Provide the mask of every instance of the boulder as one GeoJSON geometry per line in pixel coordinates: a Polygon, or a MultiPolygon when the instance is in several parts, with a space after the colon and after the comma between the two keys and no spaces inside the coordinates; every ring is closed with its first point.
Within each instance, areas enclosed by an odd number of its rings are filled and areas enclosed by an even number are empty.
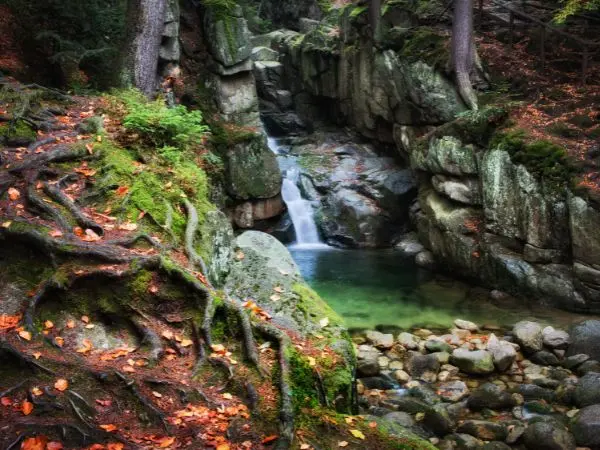
{"type": "Polygon", "coordinates": [[[477,160],[475,154],[475,148],[471,145],[464,145],[459,139],[449,136],[445,136],[437,139],[434,139],[430,142],[428,147],[424,146],[423,147],[417,146],[410,156],[411,164],[412,168],[436,174],[461,175],[476,175],[478,172],[477,160]]]}
{"type": "Polygon", "coordinates": [[[468,321],[460,319],[456,319],[455,321],[454,319],[454,324],[457,328],[467,330],[471,332],[477,332],[479,328],[475,323],[468,321]]]}
{"type": "Polygon", "coordinates": [[[498,371],[503,372],[507,371],[512,365],[516,358],[517,353],[514,347],[508,342],[499,340],[492,332],[489,337],[487,346],[487,350],[492,354],[494,364],[498,371]]]}
{"type": "Polygon", "coordinates": [[[201,234],[205,242],[210,242],[214,245],[207,246],[211,253],[207,260],[209,278],[215,286],[219,287],[223,285],[230,270],[234,254],[234,244],[235,236],[231,225],[225,214],[217,210],[206,213],[204,221],[201,227],[201,234]]]}
{"type": "Polygon", "coordinates": [[[451,381],[439,384],[437,392],[444,400],[452,402],[457,402],[463,399],[468,396],[470,392],[466,384],[462,381],[456,380],[458,381],[451,381]]]}
{"type": "Polygon", "coordinates": [[[391,412],[383,416],[385,420],[395,423],[408,428],[412,427],[415,423],[415,422],[411,415],[406,412],[397,411],[391,412]]]}
{"type": "Polygon", "coordinates": [[[466,420],[458,427],[457,431],[461,433],[465,433],[486,441],[504,441],[508,435],[508,431],[506,426],[500,423],[481,420],[466,420]]]}
{"type": "Polygon", "coordinates": [[[593,359],[600,360],[600,338],[600,320],[586,320],[571,327],[569,332],[571,340],[571,343],[567,351],[567,356],[570,356],[578,354],[587,354],[593,359]]]}
{"type": "Polygon", "coordinates": [[[467,374],[480,375],[492,373],[494,370],[494,364],[492,354],[489,352],[484,350],[470,351],[466,349],[460,348],[454,350],[451,357],[451,363],[467,374]]]}
{"type": "Polygon", "coordinates": [[[571,430],[575,438],[577,445],[583,447],[600,448],[600,404],[583,407],[575,417],[572,423],[571,430]]]}
{"type": "Polygon", "coordinates": [[[551,390],[532,384],[523,384],[518,387],[518,391],[523,397],[526,401],[535,400],[543,400],[549,402],[553,401],[555,397],[555,393],[551,390]]]}
{"type": "Polygon", "coordinates": [[[585,362],[590,360],[590,356],[586,354],[574,354],[567,357],[562,361],[562,366],[569,370],[573,370],[585,362]]]}
{"type": "Polygon", "coordinates": [[[436,404],[429,408],[425,413],[423,424],[438,436],[442,437],[451,432],[455,426],[455,422],[451,417],[445,405],[443,404],[436,404]]]}
{"type": "Polygon", "coordinates": [[[407,364],[407,369],[413,378],[431,382],[435,380],[440,367],[440,363],[434,355],[425,355],[415,352],[411,352],[407,364]]]}
{"type": "Polygon", "coordinates": [[[523,441],[527,450],[576,450],[575,438],[566,430],[559,425],[551,422],[540,421],[529,425],[523,435],[523,441]]]}
{"type": "Polygon", "coordinates": [[[415,232],[411,232],[404,236],[401,240],[396,246],[396,248],[406,255],[411,256],[415,256],[419,253],[425,250],[424,246],[419,242],[418,236],[415,232]]]}
{"type": "Polygon", "coordinates": [[[467,402],[467,406],[474,411],[480,411],[487,408],[494,410],[499,410],[510,409],[516,405],[516,400],[507,392],[496,385],[491,383],[485,383],[471,394],[467,402]]]}
{"type": "Polygon", "coordinates": [[[419,348],[418,342],[418,338],[412,334],[407,332],[402,332],[398,335],[397,339],[399,344],[400,344],[409,350],[415,350],[419,348]]]}
{"type": "Polygon", "coordinates": [[[549,326],[542,329],[543,343],[546,347],[554,349],[565,349],[569,346],[570,340],[569,334],[565,331],[561,330],[557,330],[550,326],[549,326]]]}
{"type": "Polygon", "coordinates": [[[574,403],[580,408],[596,404],[600,404],[600,373],[590,372],[580,378],[574,393],[574,403]]]}
{"type": "Polygon", "coordinates": [[[236,199],[244,200],[253,199],[269,199],[277,196],[281,192],[282,177],[275,155],[267,146],[265,138],[261,135],[256,135],[247,141],[231,146],[226,155],[226,188],[229,194],[236,199]]]}
{"type": "Polygon", "coordinates": [[[542,350],[543,346],[543,341],[542,328],[538,323],[529,321],[521,321],[514,325],[513,332],[516,340],[525,352],[532,353],[542,350]]]}
{"type": "Polygon", "coordinates": [[[392,347],[394,343],[394,339],[392,334],[386,334],[376,331],[368,331],[366,335],[366,340],[370,343],[375,347],[379,349],[388,349],[392,347]]]}
{"type": "Polygon", "coordinates": [[[213,58],[221,65],[225,67],[229,67],[234,66],[246,60],[250,57],[252,47],[250,41],[250,33],[247,26],[247,22],[242,15],[241,7],[237,6],[234,10],[225,14],[216,11],[212,8],[207,8],[204,19],[204,23],[205,41],[213,58]]]}
{"type": "Polygon", "coordinates": [[[372,347],[368,346],[360,346],[357,357],[357,375],[360,377],[369,377],[378,375],[380,371],[379,360],[381,353],[372,347]]]}
{"type": "Polygon", "coordinates": [[[551,366],[559,364],[559,360],[555,354],[545,350],[543,350],[533,354],[529,357],[530,361],[536,364],[544,366],[551,366]]]}
{"type": "MultiPolygon", "coordinates": [[[[426,341],[425,346],[426,350],[431,353],[440,352],[450,353],[453,349],[452,346],[443,341],[435,340],[430,340],[426,341]]],[[[446,363],[448,362],[447,360],[446,363]]]]}
{"type": "Polygon", "coordinates": [[[437,174],[432,177],[432,186],[438,193],[454,201],[468,205],[480,206],[482,202],[478,178],[466,178],[452,177],[447,175],[437,174]]]}

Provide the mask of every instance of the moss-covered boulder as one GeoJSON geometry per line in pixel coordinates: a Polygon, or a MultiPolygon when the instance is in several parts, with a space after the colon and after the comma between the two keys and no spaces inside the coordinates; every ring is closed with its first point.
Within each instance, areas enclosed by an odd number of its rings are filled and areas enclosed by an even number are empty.
{"type": "MultiPolygon", "coordinates": [[[[328,348],[334,351],[322,361],[326,368],[321,373],[329,401],[344,410],[349,406],[354,352],[342,320],[304,281],[297,266],[285,246],[272,236],[258,231],[246,231],[235,240],[236,255],[224,288],[240,300],[251,300],[270,315],[273,323],[298,335],[312,346],[323,349],[328,348]]],[[[294,382],[297,388],[303,391],[312,389],[313,381],[311,365],[299,354],[294,353],[291,357],[296,367],[294,382]]],[[[304,404],[305,400],[303,396],[298,396],[298,402],[304,404]]]]}
{"type": "Polygon", "coordinates": [[[237,200],[265,199],[277,196],[281,191],[282,178],[275,155],[269,150],[264,135],[256,134],[249,139],[232,146],[226,153],[226,182],[227,192],[237,200]]]}
{"type": "Polygon", "coordinates": [[[476,154],[476,149],[471,145],[465,145],[457,138],[450,136],[444,136],[444,137],[432,139],[427,145],[417,145],[410,154],[410,158],[411,166],[416,169],[436,174],[444,174],[461,176],[478,174],[478,166],[476,154]]]}
{"type": "Polygon", "coordinates": [[[230,68],[240,64],[249,59],[251,53],[252,47],[250,43],[250,34],[245,18],[243,17],[241,8],[237,6],[233,8],[219,7],[211,7],[206,9],[204,20],[204,28],[207,44],[212,57],[221,65],[225,68],[230,68]]]}

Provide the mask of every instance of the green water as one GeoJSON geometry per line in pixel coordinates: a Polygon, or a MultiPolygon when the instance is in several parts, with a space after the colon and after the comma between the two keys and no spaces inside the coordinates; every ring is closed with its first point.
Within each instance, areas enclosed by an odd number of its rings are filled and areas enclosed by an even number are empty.
{"type": "Polygon", "coordinates": [[[490,300],[487,291],[453,280],[437,277],[428,272],[418,268],[412,262],[399,252],[384,250],[373,251],[326,249],[296,249],[292,247],[290,251],[306,280],[345,320],[350,329],[406,329],[417,326],[436,329],[449,327],[456,318],[471,320],[481,325],[486,324],[501,326],[510,326],[521,320],[533,320],[564,327],[585,317],[547,307],[534,302],[511,299],[499,301],[490,300]]]}

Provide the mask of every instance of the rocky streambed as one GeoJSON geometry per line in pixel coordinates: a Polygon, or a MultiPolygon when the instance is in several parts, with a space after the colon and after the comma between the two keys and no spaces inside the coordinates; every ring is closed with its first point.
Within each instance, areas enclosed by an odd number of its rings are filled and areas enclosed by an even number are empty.
{"type": "Polygon", "coordinates": [[[456,319],[452,328],[445,330],[412,329],[395,335],[371,330],[354,337],[358,358],[357,369],[360,413],[384,418],[429,440],[440,449],[491,449],[564,450],[580,448],[600,449],[600,361],[600,320],[588,320],[574,325],[567,331],[529,321],[518,322],[510,330],[492,326],[481,327],[472,322],[456,319]]]}

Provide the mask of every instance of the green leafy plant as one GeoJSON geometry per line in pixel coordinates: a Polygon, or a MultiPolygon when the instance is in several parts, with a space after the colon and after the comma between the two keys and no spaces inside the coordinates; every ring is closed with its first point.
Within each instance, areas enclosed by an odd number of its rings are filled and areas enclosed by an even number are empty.
{"type": "MultiPolygon", "coordinates": [[[[169,109],[161,98],[154,101],[148,101],[139,91],[125,91],[121,97],[127,110],[123,123],[125,128],[136,133],[145,143],[158,147],[175,147],[183,151],[202,142],[209,129],[207,125],[203,124],[203,119],[201,111],[188,111],[186,107],[181,105],[169,109]]],[[[172,153],[168,149],[166,153],[172,153]]]]}

